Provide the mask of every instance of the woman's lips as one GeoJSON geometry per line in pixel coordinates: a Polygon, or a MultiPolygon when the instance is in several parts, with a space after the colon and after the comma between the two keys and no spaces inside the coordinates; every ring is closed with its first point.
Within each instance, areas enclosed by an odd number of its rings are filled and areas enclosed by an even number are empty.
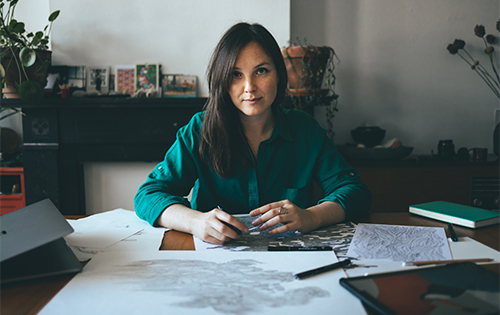
{"type": "Polygon", "coordinates": [[[251,98],[243,100],[248,103],[253,105],[254,104],[258,102],[261,98],[251,98]]]}

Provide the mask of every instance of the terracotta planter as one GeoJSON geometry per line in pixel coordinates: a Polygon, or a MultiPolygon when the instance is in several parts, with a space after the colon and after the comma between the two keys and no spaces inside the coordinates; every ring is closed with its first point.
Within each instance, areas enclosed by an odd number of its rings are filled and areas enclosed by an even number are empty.
{"type": "MultiPolygon", "coordinates": [[[[21,68],[21,75],[23,81],[30,80],[38,82],[42,88],[46,86],[47,71],[51,61],[51,51],[35,50],[37,55],[36,61],[34,65],[25,68],[28,77],[27,79],[24,73],[21,68]],[[37,71],[46,60],[50,62],[41,73],[36,73],[37,71]]],[[[16,61],[11,58],[13,58],[11,53],[8,53],[2,60],[2,65],[6,71],[5,84],[6,88],[15,88],[15,82],[19,82],[19,70],[17,66],[16,61]],[[10,62],[10,66],[7,68],[10,62]]],[[[15,50],[16,58],[19,63],[19,50],[15,50]]]]}
{"type": "Polygon", "coordinates": [[[308,46],[293,46],[282,49],[282,53],[285,63],[288,75],[289,90],[296,95],[310,95],[319,93],[321,88],[327,64],[333,52],[332,48],[328,47],[308,46]]]}

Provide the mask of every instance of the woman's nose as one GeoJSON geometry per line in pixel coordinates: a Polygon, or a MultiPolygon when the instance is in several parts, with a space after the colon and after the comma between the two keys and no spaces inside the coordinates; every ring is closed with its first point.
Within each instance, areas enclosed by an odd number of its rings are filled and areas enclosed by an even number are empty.
{"type": "Polygon", "coordinates": [[[247,78],[245,82],[245,91],[246,93],[250,93],[255,92],[256,88],[255,84],[254,83],[253,78],[247,78]]]}

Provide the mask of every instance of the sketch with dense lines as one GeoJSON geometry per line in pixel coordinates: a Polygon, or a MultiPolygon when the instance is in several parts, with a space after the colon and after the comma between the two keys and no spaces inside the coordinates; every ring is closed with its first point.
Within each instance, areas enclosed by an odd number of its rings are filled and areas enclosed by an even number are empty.
{"type": "Polygon", "coordinates": [[[196,250],[215,249],[220,249],[232,251],[267,251],[268,245],[275,246],[331,246],[339,258],[345,256],[357,226],[353,222],[335,224],[327,227],[321,228],[306,234],[293,231],[273,235],[266,233],[269,229],[261,232],[257,229],[253,229],[251,222],[256,218],[248,215],[235,215],[235,217],[250,228],[249,233],[244,233],[240,239],[231,240],[223,245],[211,245],[194,237],[196,250]]]}
{"type": "Polygon", "coordinates": [[[127,252],[106,252],[97,254],[47,305],[39,315],[64,314],[71,308],[72,315],[103,314],[155,314],[246,315],[272,315],[276,314],[299,315],[312,313],[317,314],[330,314],[333,308],[337,314],[350,314],[363,312],[362,306],[358,299],[338,284],[340,278],[345,277],[343,269],[335,270],[303,281],[294,279],[294,274],[339,261],[333,252],[297,252],[291,253],[211,251],[129,251],[127,252]]]}
{"type": "Polygon", "coordinates": [[[178,260],[171,259],[165,260],[139,261],[117,267],[114,276],[123,277],[130,273],[147,280],[143,282],[129,282],[141,290],[148,291],[169,292],[184,299],[184,301],[172,303],[173,305],[194,309],[210,308],[221,313],[242,315],[252,312],[257,312],[264,307],[277,308],[284,306],[308,304],[312,299],[330,297],[328,291],[312,286],[291,290],[287,290],[283,287],[283,283],[294,281],[293,273],[274,270],[264,270],[259,267],[259,262],[252,260],[235,260],[223,263],[215,263],[197,260],[178,260]]]}
{"type": "Polygon", "coordinates": [[[373,224],[358,224],[356,231],[346,256],[361,259],[375,259],[397,261],[409,261],[442,260],[451,259],[451,253],[447,239],[443,228],[411,226],[381,225],[373,224]]]}

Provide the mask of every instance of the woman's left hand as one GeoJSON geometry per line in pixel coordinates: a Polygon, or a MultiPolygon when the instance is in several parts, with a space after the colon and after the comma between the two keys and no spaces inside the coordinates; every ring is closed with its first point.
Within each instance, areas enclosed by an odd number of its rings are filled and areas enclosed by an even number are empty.
{"type": "Polygon", "coordinates": [[[268,231],[269,234],[275,234],[297,230],[302,233],[306,233],[315,229],[319,226],[315,223],[312,212],[298,207],[293,203],[287,200],[271,203],[251,211],[249,216],[260,216],[251,223],[255,226],[262,224],[259,228],[260,231],[265,230],[278,224],[278,223],[282,223],[283,225],[275,228],[268,231]]]}

